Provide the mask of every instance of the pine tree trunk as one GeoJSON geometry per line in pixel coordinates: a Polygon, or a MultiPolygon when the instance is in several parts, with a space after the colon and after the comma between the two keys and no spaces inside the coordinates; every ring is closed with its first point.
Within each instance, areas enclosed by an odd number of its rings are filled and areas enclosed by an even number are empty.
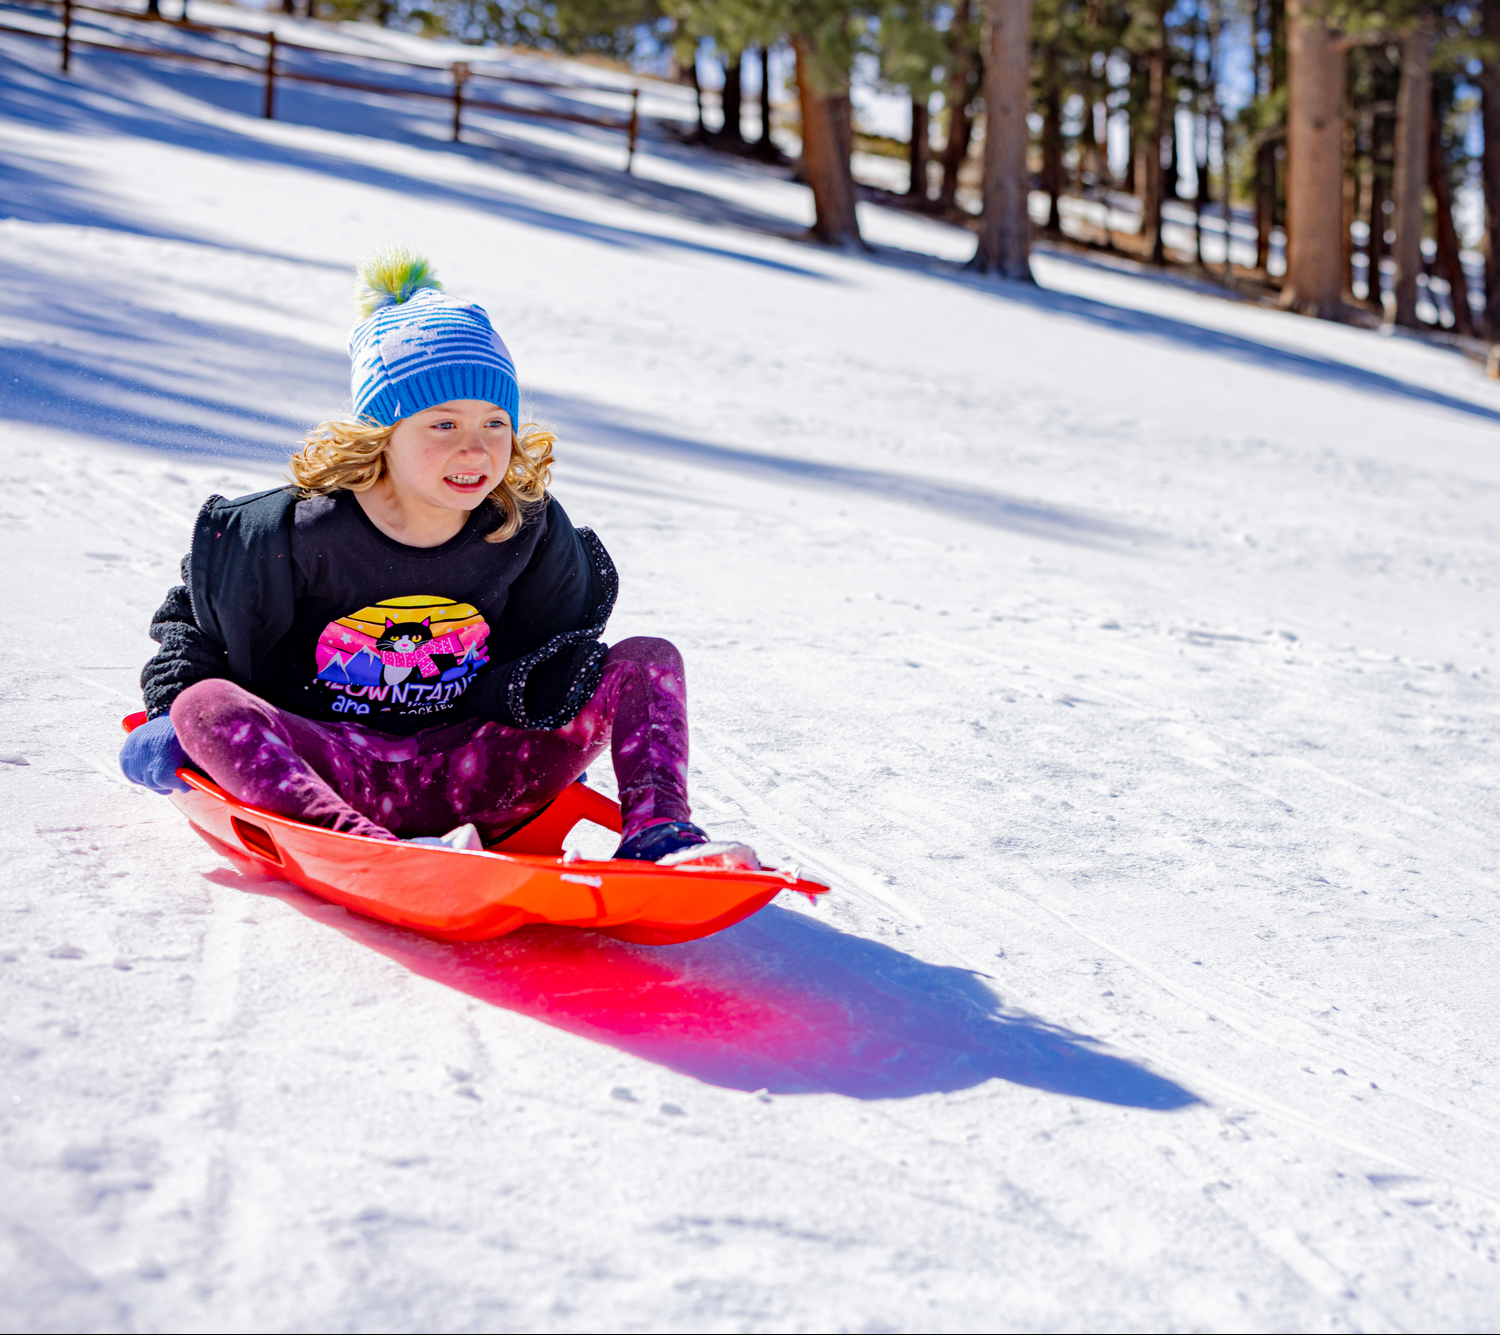
{"type": "Polygon", "coordinates": [[[943,175],[938,202],[939,212],[948,212],[955,205],[959,174],[967,155],[972,132],[971,100],[972,56],[962,36],[971,18],[970,0],[960,0],[955,7],[952,27],[955,34],[950,49],[950,66],[948,86],[945,96],[948,116],[947,133],[941,161],[943,175]]]}
{"type": "Polygon", "coordinates": [[[1398,96],[1393,191],[1394,201],[1395,323],[1405,327],[1421,327],[1416,312],[1418,292],[1417,279],[1423,268],[1421,245],[1424,216],[1424,193],[1428,183],[1427,158],[1431,76],[1431,30],[1423,23],[1403,42],[1400,90],[1398,96]]]}
{"type": "Polygon", "coordinates": [[[939,212],[948,212],[956,206],[956,195],[960,174],[967,157],[972,138],[973,117],[969,107],[965,105],[952,112],[952,118],[941,161],[942,175],[938,204],[939,212]]]}
{"type": "Polygon", "coordinates": [[[825,243],[838,246],[861,246],[849,152],[852,130],[847,86],[827,88],[816,67],[817,58],[806,37],[793,36],[802,124],[802,170],[814,197],[815,219],[811,234],[825,243]]]}
{"type": "MultiPolygon", "coordinates": [[[[1489,338],[1500,338],[1500,59],[1483,63],[1479,81],[1482,91],[1483,144],[1482,167],[1486,215],[1486,244],[1485,321],[1489,338]]],[[[1483,0],[1483,33],[1500,53],[1500,0],[1483,0]]]]}
{"type": "Polygon", "coordinates": [[[1133,95],[1137,75],[1142,66],[1141,57],[1133,53],[1130,58],[1130,75],[1125,86],[1131,98],[1127,103],[1126,126],[1126,158],[1124,191],[1143,201],[1146,195],[1145,172],[1146,157],[1142,145],[1147,136],[1149,111],[1149,91],[1145,101],[1145,110],[1140,107],[1133,95]]]}
{"type": "Polygon", "coordinates": [[[1224,231],[1223,279],[1227,284],[1232,279],[1233,211],[1233,192],[1230,177],[1230,168],[1222,149],[1227,142],[1227,134],[1222,111],[1216,100],[1211,121],[1218,131],[1217,138],[1221,146],[1221,158],[1223,162],[1223,189],[1222,212],[1224,231]]]}
{"type": "Polygon", "coordinates": [[[851,194],[857,199],[857,192],[853,184],[852,173],[853,132],[852,101],[846,86],[841,92],[827,99],[830,114],[834,126],[835,142],[839,160],[843,164],[850,183],[851,194]]]}
{"type": "Polygon", "coordinates": [[[1256,245],[1256,268],[1263,273],[1268,273],[1271,239],[1275,219],[1276,175],[1275,142],[1268,142],[1260,145],[1256,155],[1255,195],[1256,245]]]}
{"type": "Polygon", "coordinates": [[[1202,152],[1204,158],[1202,195],[1205,203],[1211,203],[1210,153],[1215,129],[1221,150],[1224,194],[1222,211],[1224,243],[1222,280],[1227,284],[1232,278],[1232,194],[1229,163],[1224,161],[1226,142],[1220,97],[1223,7],[1214,0],[1210,0],[1208,29],[1209,39],[1207,67],[1209,94],[1209,106],[1202,122],[1204,141],[1202,152]]]}
{"type": "Polygon", "coordinates": [[[1383,279],[1381,268],[1386,253],[1385,238],[1387,227],[1385,205],[1389,197],[1384,167],[1385,147],[1389,140],[1388,134],[1389,118],[1377,115],[1373,119],[1371,133],[1371,178],[1368,218],[1368,237],[1366,246],[1367,298],[1383,316],[1383,279]]]}
{"type": "Polygon", "coordinates": [[[699,141],[705,140],[707,133],[704,114],[703,92],[697,69],[697,52],[695,48],[685,72],[689,84],[695,92],[696,116],[697,120],[694,138],[699,141]]]}
{"type": "Polygon", "coordinates": [[[1311,315],[1336,316],[1341,306],[1343,249],[1339,233],[1343,212],[1343,140],[1344,48],[1314,7],[1316,0],[1287,0],[1288,105],[1287,132],[1287,268],[1279,304],[1311,315]]]}
{"type": "Polygon", "coordinates": [[[768,159],[775,159],[776,151],[771,136],[771,87],[770,52],[766,46],[762,46],[759,55],[761,79],[759,98],[761,121],[760,135],[757,144],[761,156],[768,159]]]}
{"type": "Polygon", "coordinates": [[[1468,296],[1467,279],[1462,267],[1461,246],[1452,215],[1452,195],[1442,143],[1439,110],[1434,96],[1429,118],[1429,186],[1433,194],[1437,269],[1449,286],[1456,333],[1472,338],[1474,331],[1468,296]]]}
{"type": "Polygon", "coordinates": [[[1352,118],[1345,118],[1343,129],[1343,188],[1340,230],[1341,257],[1340,272],[1341,302],[1353,302],[1354,253],[1353,228],[1358,212],[1361,182],[1357,172],[1357,141],[1356,124],[1352,118]]]}
{"type": "MultiPolygon", "coordinates": [[[[1198,265],[1207,267],[1203,251],[1203,219],[1212,202],[1209,178],[1209,119],[1207,115],[1194,118],[1194,160],[1197,185],[1194,199],[1196,255],[1198,265]]],[[[1226,247],[1228,235],[1226,213],[1226,247]]]]}
{"type": "Polygon", "coordinates": [[[1056,43],[1050,43],[1044,53],[1043,123],[1042,134],[1042,188],[1048,194],[1049,206],[1046,231],[1057,237],[1062,233],[1060,203],[1065,184],[1064,175],[1062,117],[1062,93],[1057,66],[1056,43]]]}
{"type": "MultiPolygon", "coordinates": [[[[1276,0],[1254,0],[1254,15],[1251,25],[1251,47],[1256,52],[1254,66],[1255,93],[1262,97],[1272,97],[1280,86],[1284,53],[1284,6],[1276,0]]],[[[1256,232],[1255,268],[1269,279],[1269,262],[1277,209],[1277,145],[1281,136],[1267,133],[1257,148],[1255,160],[1254,197],[1256,232]]]]}
{"type": "Polygon", "coordinates": [[[1149,55],[1149,91],[1148,130],[1143,147],[1144,163],[1142,186],[1142,239],[1147,253],[1154,263],[1165,263],[1165,251],[1162,229],[1165,176],[1161,160],[1167,113],[1166,90],[1166,50],[1165,5],[1158,0],[1156,14],[1158,44],[1149,55]]]}
{"type": "Polygon", "coordinates": [[[1105,188],[1113,184],[1112,177],[1108,163],[1108,138],[1109,108],[1103,99],[1089,101],[1087,111],[1090,128],[1090,145],[1088,166],[1096,188],[1105,188]]]}
{"type": "Polygon", "coordinates": [[[986,113],[984,148],[984,206],[978,243],[971,266],[980,272],[994,272],[1014,280],[1034,282],[1029,263],[1028,166],[1031,41],[1032,0],[987,0],[986,13],[984,98],[986,113]]]}
{"type": "MultiPolygon", "coordinates": [[[[1107,143],[1108,113],[1107,104],[1100,91],[1103,81],[1093,73],[1093,61],[1091,56],[1085,59],[1083,66],[1083,98],[1086,133],[1080,136],[1080,171],[1087,174],[1094,190],[1102,190],[1107,184],[1107,143]],[[1105,112],[1102,124],[1103,134],[1101,139],[1101,110],[1105,112]]],[[[1091,48],[1097,40],[1097,24],[1096,5],[1090,4],[1087,9],[1088,39],[1091,48]]]]}
{"type": "Polygon", "coordinates": [[[722,134],[728,137],[732,143],[740,144],[744,143],[741,124],[742,102],[742,53],[735,53],[731,61],[724,64],[725,79],[721,97],[723,120],[722,134]]]}
{"type": "Polygon", "coordinates": [[[930,113],[926,98],[912,97],[911,102],[911,132],[909,148],[909,178],[908,196],[925,204],[927,200],[927,188],[928,164],[930,157],[929,137],[930,133],[930,113]]]}

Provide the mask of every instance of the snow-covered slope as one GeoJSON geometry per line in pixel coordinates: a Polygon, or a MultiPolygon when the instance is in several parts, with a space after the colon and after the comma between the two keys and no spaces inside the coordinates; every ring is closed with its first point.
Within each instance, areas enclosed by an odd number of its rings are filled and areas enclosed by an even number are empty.
{"type": "Polygon", "coordinates": [[[1489,1329],[1500,1307],[1495,613],[1500,389],[1444,351],[1249,308],[1067,258],[1040,256],[1037,291],[969,279],[961,234],[867,211],[876,256],[833,255],[794,241],[806,194],[770,174],[653,142],[628,180],[604,141],[488,122],[458,151],[412,108],[288,89],[280,122],[257,121],[254,85],[91,54],[64,80],[37,43],[1,43],[0,446],[6,599],[1,696],[0,1325],[13,1330],[502,1330],[1489,1329]],[[563,434],[556,494],[611,547],[624,576],[613,635],[667,634],[689,660],[697,811],[706,825],[827,873],[838,889],[820,908],[782,902],[716,939],[658,951],[540,930],[461,948],[381,927],[223,863],[163,800],[124,784],[114,760],[157,605],[205,494],[271,486],[298,431],[342,403],[352,260],[393,237],[428,249],[451,289],[485,300],[518,359],[532,409],[563,434]]]}

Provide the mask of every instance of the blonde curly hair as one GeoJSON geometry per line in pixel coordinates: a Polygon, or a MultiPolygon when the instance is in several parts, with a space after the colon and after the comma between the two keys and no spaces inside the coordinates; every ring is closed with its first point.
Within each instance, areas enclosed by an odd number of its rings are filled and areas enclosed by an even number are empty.
{"type": "MultiPolygon", "coordinates": [[[[322,422],[304,437],[301,449],[290,459],[290,474],[305,498],[343,490],[362,492],[375,485],[386,473],[385,448],[398,423],[383,427],[367,420],[339,417],[322,422]]],[[[532,422],[513,431],[509,463],[503,477],[486,497],[505,516],[501,526],[486,535],[486,541],[496,543],[508,540],[520,530],[530,510],[546,501],[556,438],[552,431],[532,422]]]]}

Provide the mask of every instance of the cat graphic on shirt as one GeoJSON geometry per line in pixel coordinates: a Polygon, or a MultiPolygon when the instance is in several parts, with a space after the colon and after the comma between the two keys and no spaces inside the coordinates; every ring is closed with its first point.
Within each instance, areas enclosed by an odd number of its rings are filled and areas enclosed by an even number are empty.
{"type": "MultiPolygon", "coordinates": [[[[377,640],[377,651],[402,654],[414,654],[420,645],[432,639],[429,617],[420,623],[386,621],[385,633],[377,640]]],[[[396,685],[404,681],[415,669],[412,665],[400,666],[386,664],[383,671],[383,681],[389,685],[396,685]]]]}

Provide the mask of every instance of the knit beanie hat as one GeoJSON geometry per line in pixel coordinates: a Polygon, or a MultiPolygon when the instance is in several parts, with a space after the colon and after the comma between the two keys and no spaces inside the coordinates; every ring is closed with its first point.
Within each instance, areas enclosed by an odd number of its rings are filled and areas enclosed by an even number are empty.
{"type": "Polygon", "coordinates": [[[445,295],[428,260],[396,246],[367,259],[359,268],[355,295],[363,320],[350,332],[351,388],[354,415],[387,426],[424,409],[453,400],[478,400],[494,404],[508,411],[513,427],[519,427],[519,390],[513,361],[483,308],[445,295]]]}

